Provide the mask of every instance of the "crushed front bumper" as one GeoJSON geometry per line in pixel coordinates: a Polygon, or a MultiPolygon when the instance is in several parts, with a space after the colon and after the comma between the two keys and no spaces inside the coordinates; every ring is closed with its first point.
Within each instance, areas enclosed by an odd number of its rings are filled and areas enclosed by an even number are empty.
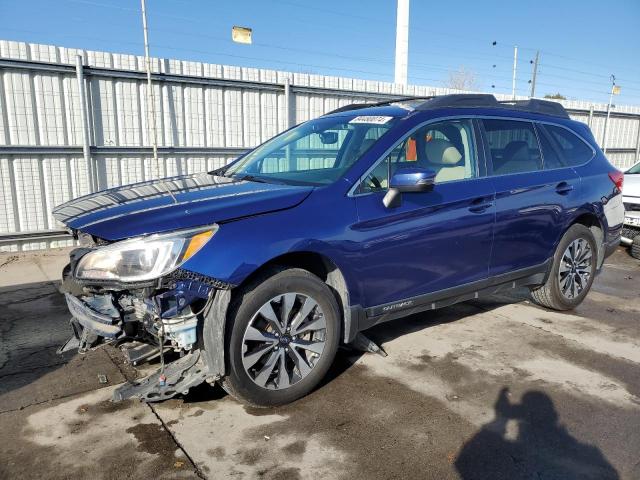
{"type": "Polygon", "coordinates": [[[145,401],[161,401],[186,392],[191,388],[205,381],[213,382],[225,375],[224,350],[224,327],[231,286],[190,272],[176,272],[149,285],[93,285],[80,282],[72,276],[74,261],[81,257],[72,253],[72,263],[64,270],[62,290],[72,317],[70,321],[75,336],[61,350],[67,351],[76,346],[80,354],[103,344],[110,344],[120,348],[129,362],[134,365],[160,357],[161,365],[159,370],[143,379],[120,386],[114,393],[113,400],[118,401],[135,396],[145,401]]]}
{"type": "Polygon", "coordinates": [[[104,338],[114,339],[122,333],[122,329],[114,323],[120,320],[107,315],[95,311],[79,299],[66,292],[65,297],[70,313],[78,322],[83,327],[83,331],[91,333],[104,338]]]}

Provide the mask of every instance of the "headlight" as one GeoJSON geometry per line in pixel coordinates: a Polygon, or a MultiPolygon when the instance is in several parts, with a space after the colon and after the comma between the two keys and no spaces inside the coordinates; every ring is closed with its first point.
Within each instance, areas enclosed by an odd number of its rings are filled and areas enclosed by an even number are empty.
{"type": "Polygon", "coordinates": [[[102,247],[83,256],[76,267],[75,276],[80,279],[87,280],[93,280],[131,282],[138,282],[152,280],[169,273],[192,256],[210,240],[218,229],[217,224],[204,228],[173,232],[168,234],[158,234],[121,241],[102,247]]]}

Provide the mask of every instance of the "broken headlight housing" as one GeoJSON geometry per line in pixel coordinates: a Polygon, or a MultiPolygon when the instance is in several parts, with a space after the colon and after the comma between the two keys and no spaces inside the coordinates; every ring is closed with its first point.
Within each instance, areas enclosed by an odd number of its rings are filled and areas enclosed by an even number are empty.
{"type": "Polygon", "coordinates": [[[94,250],[83,256],[78,263],[75,272],[75,277],[81,280],[128,282],[143,282],[158,278],[172,271],[192,256],[210,240],[218,229],[216,224],[203,228],[177,231],[166,234],[157,234],[120,241],[94,250]]]}

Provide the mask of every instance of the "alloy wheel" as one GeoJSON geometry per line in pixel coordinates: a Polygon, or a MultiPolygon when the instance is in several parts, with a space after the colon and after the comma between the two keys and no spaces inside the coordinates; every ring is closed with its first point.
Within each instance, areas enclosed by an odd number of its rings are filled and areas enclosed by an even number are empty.
{"type": "Polygon", "coordinates": [[[326,322],[324,313],[316,300],[302,293],[290,292],[275,297],[268,301],[255,313],[247,326],[243,337],[242,350],[242,363],[247,374],[257,385],[265,389],[280,390],[287,388],[305,378],[316,365],[324,350],[326,337],[326,322]]]}
{"type": "Polygon", "coordinates": [[[593,260],[592,249],[588,241],[582,238],[578,238],[569,244],[564,253],[561,260],[558,273],[558,278],[561,294],[566,298],[572,300],[581,294],[588,284],[592,273],[592,266],[593,260]]]}

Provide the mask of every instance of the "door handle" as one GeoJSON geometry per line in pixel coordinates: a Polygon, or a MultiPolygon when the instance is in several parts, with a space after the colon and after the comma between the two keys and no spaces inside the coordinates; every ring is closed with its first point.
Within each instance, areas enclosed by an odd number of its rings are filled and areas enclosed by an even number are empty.
{"type": "Polygon", "coordinates": [[[472,202],[470,208],[469,206],[469,211],[473,213],[481,213],[493,206],[493,202],[489,201],[485,198],[477,198],[472,202]]]}
{"type": "Polygon", "coordinates": [[[566,182],[562,182],[557,185],[555,189],[556,193],[563,195],[565,195],[572,191],[574,187],[566,182]]]}

